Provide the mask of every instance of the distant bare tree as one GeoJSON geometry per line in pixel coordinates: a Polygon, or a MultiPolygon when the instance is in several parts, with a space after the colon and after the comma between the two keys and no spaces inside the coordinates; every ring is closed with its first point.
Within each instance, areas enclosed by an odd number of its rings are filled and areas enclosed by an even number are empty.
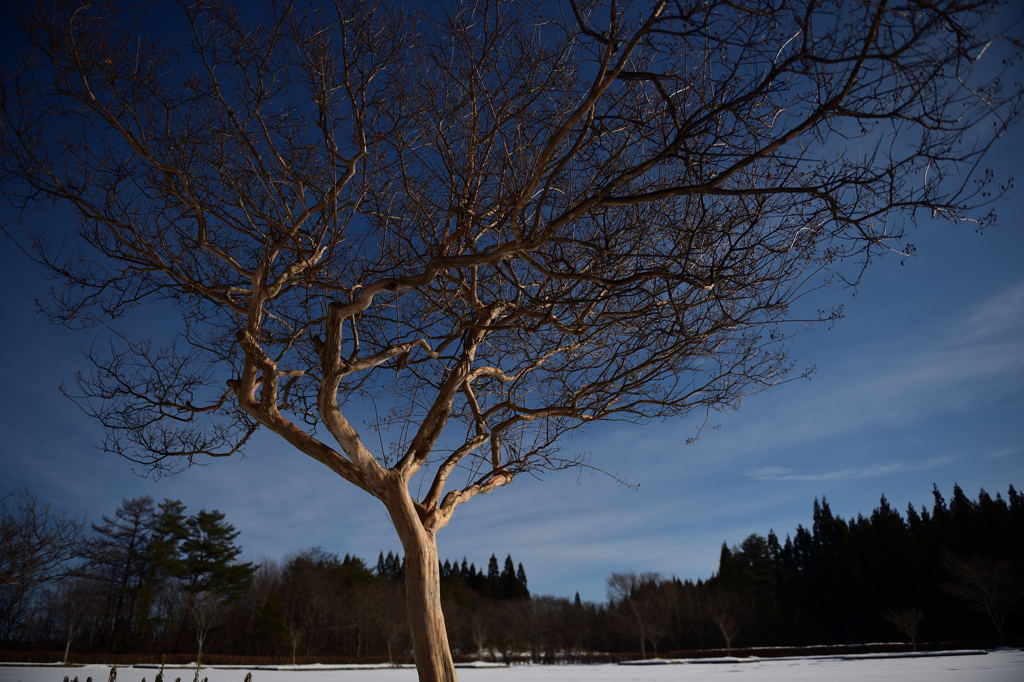
{"type": "Polygon", "coordinates": [[[0,500],[0,636],[9,636],[23,608],[36,588],[62,575],[67,563],[80,552],[82,523],[69,517],[66,513],[56,513],[26,489],[10,493],[0,500]]]}
{"type": "Polygon", "coordinates": [[[886,620],[894,625],[910,639],[914,651],[917,651],[918,645],[918,635],[920,622],[923,620],[924,614],[922,610],[914,607],[904,609],[888,611],[885,615],[886,620]]]}
{"type": "Polygon", "coordinates": [[[646,646],[649,642],[657,654],[657,643],[667,632],[671,619],[672,599],[665,593],[660,574],[651,572],[641,573],[625,573],[614,573],[607,579],[607,590],[611,607],[619,609],[624,624],[629,632],[639,640],[641,657],[646,658],[646,646]]]}
{"type": "Polygon", "coordinates": [[[364,586],[355,593],[354,598],[359,604],[358,608],[362,611],[362,616],[369,626],[368,630],[382,640],[385,646],[389,663],[395,663],[396,654],[407,655],[409,648],[409,629],[403,617],[404,609],[404,591],[401,584],[388,581],[381,581],[364,586]]]}
{"type": "MultiPolygon", "coordinates": [[[[472,643],[474,653],[479,656],[484,654],[487,650],[490,643],[488,633],[489,619],[484,618],[477,608],[465,614],[464,618],[469,638],[472,643]]],[[[489,647],[492,660],[497,658],[496,657],[493,647],[489,647]]]]}
{"type": "Polygon", "coordinates": [[[1005,641],[1005,624],[1010,614],[1016,611],[1024,601],[1024,568],[1017,562],[980,556],[961,557],[947,551],[943,563],[951,580],[943,585],[949,593],[962,599],[973,609],[987,616],[991,622],[1001,643],[1005,641]]]}
{"type": "Polygon", "coordinates": [[[65,580],[47,594],[47,608],[56,619],[65,643],[62,661],[64,665],[68,664],[72,645],[90,618],[95,616],[99,609],[99,595],[89,579],[76,577],[65,580]]]}
{"type": "Polygon", "coordinates": [[[106,428],[106,450],[159,469],[240,451],[262,427],[384,503],[405,550],[407,607],[421,680],[455,679],[440,603],[436,535],[462,503],[510,483],[519,474],[579,465],[581,459],[556,447],[560,436],[583,425],[610,418],[637,422],[736,407],[742,397],[792,377],[782,344],[793,320],[833,318],[789,309],[806,292],[887,252],[906,252],[904,222],[918,210],[961,221],[998,191],[979,164],[992,142],[1020,117],[1021,87],[999,77],[1014,66],[1020,42],[1000,40],[995,3],[948,0],[909,4],[804,0],[600,2],[453,2],[416,17],[396,4],[338,0],[308,12],[292,2],[234,8],[224,0],[175,3],[180,15],[162,12],[159,31],[145,25],[149,5],[59,0],[36,3],[22,20],[33,54],[3,81],[0,114],[0,179],[5,195],[30,211],[26,249],[67,284],[52,313],[70,325],[128,320],[90,354],[94,369],[67,392],[106,428]],[[387,401],[376,447],[356,425],[377,398],[387,401]],[[138,308],[177,332],[163,343],[128,313],[138,308]],[[49,201],[68,208],[80,219],[75,237],[63,214],[39,217],[49,201]]]}
{"type": "Polygon", "coordinates": [[[724,647],[727,653],[731,655],[734,641],[752,615],[750,606],[741,595],[724,588],[716,586],[709,586],[704,593],[703,609],[707,617],[715,626],[722,638],[724,647]]]}
{"type": "Polygon", "coordinates": [[[533,663],[554,663],[558,654],[569,651],[574,638],[579,637],[585,625],[581,620],[574,619],[567,599],[548,596],[532,596],[528,599],[516,600],[510,603],[515,619],[514,625],[521,633],[520,639],[528,646],[533,663]]]}
{"type": "Polygon", "coordinates": [[[185,608],[191,618],[194,629],[196,646],[196,656],[195,663],[197,672],[201,665],[206,643],[212,630],[220,625],[225,605],[225,599],[223,595],[210,591],[197,591],[188,594],[185,608]]]}

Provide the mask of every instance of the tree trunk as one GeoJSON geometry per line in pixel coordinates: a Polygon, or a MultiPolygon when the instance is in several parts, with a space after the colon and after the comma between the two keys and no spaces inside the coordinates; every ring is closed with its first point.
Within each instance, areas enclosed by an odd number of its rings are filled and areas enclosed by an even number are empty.
{"type": "Polygon", "coordinates": [[[385,502],[405,552],[405,568],[406,606],[419,682],[457,682],[441,606],[440,575],[435,535],[424,527],[416,508],[403,482],[385,502]]]}
{"type": "Polygon", "coordinates": [[[482,624],[478,616],[474,614],[472,617],[472,635],[477,655],[481,657],[486,653],[486,635],[482,624]]]}

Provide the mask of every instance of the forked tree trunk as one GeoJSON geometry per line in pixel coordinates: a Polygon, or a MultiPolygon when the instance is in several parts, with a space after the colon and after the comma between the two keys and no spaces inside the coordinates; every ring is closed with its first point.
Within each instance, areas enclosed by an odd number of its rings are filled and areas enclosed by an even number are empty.
{"type": "Polygon", "coordinates": [[[457,678],[450,650],[441,604],[439,563],[435,535],[425,529],[404,485],[385,502],[405,552],[405,568],[406,606],[419,682],[456,682],[457,678]]]}

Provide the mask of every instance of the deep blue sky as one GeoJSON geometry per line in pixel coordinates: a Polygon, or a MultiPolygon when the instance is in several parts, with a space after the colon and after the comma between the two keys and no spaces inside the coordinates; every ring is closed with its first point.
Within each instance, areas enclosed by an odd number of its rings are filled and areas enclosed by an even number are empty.
{"type": "MultiPolygon", "coordinates": [[[[998,204],[999,224],[978,236],[967,226],[923,222],[913,236],[919,252],[902,267],[894,257],[870,271],[859,290],[832,288],[823,301],[846,304],[847,316],[834,327],[805,329],[791,347],[798,366],[817,366],[816,376],[748,399],[739,412],[719,415],[695,445],[683,445],[698,424],[676,420],[642,426],[603,424],[577,434],[568,447],[589,453],[593,464],[635,485],[629,488],[597,473],[563,472],[538,481],[527,477],[462,507],[439,539],[442,556],[484,564],[492,552],[524,563],[533,593],[605,599],[605,579],[614,570],[656,571],[685,578],[707,577],[715,570],[721,542],[739,543],[748,533],[774,530],[782,537],[809,520],[812,498],[826,495],[836,514],[868,513],[883,493],[895,506],[930,504],[933,482],[947,495],[955,482],[973,497],[981,486],[993,494],[1024,481],[1024,185],[998,204]]],[[[7,333],[0,336],[5,384],[0,404],[0,493],[25,486],[52,505],[95,520],[112,512],[123,498],[145,495],[182,499],[191,509],[219,508],[238,529],[247,558],[278,557],[316,544],[338,554],[353,553],[373,562],[379,550],[398,550],[398,542],[380,503],[269,436],[256,441],[245,459],[222,460],[156,481],[137,476],[129,463],[95,450],[102,437],[99,428],[60,395],[56,387],[87,367],[82,354],[96,338],[92,332],[74,332],[53,325],[35,311],[34,300],[48,295],[44,274],[5,241],[0,244],[0,290],[7,292],[0,315],[7,333]]],[[[991,167],[1024,183],[1024,134],[1019,130],[990,161],[991,167]]],[[[0,218],[9,224],[19,219],[4,205],[0,218]]]]}

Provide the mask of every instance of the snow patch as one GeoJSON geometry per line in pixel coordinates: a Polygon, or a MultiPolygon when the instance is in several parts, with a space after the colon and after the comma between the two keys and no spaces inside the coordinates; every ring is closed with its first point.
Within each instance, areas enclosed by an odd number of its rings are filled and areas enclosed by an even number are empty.
{"type": "Polygon", "coordinates": [[[619,662],[619,665],[631,665],[635,666],[654,665],[706,664],[719,664],[726,663],[730,664],[743,663],[756,663],[761,661],[762,659],[758,657],[735,657],[728,656],[724,657],[691,658],[685,659],[644,659],[624,661],[619,662]]]}
{"type": "MultiPolygon", "coordinates": [[[[974,650],[953,651],[953,659],[944,652],[919,652],[927,655],[903,655],[886,659],[846,656],[790,658],[786,660],[766,657],[753,661],[728,657],[717,665],[670,665],[641,662],[642,668],[610,664],[580,665],[516,665],[503,669],[478,666],[484,662],[469,661],[471,668],[459,670],[459,682],[822,682],[862,682],[869,680],[894,682],[1020,682],[1024,663],[1024,650],[990,650],[986,655],[974,655],[974,650]]],[[[247,670],[253,671],[253,682],[416,682],[416,671],[408,667],[370,666],[331,671],[335,666],[321,665],[276,669],[204,667],[201,675],[211,682],[242,682],[247,670]]],[[[90,676],[101,682],[107,679],[110,666],[92,665],[62,668],[56,665],[0,666],[0,682],[59,682],[65,674],[83,680],[90,676]]],[[[142,677],[152,679],[152,672],[119,666],[118,682],[140,682],[142,677]]],[[[683,659],[692,664],[702,659],[683,659]]],[[[189,682],[192,676],[182,675],[182,679],[189,682]]]]}

